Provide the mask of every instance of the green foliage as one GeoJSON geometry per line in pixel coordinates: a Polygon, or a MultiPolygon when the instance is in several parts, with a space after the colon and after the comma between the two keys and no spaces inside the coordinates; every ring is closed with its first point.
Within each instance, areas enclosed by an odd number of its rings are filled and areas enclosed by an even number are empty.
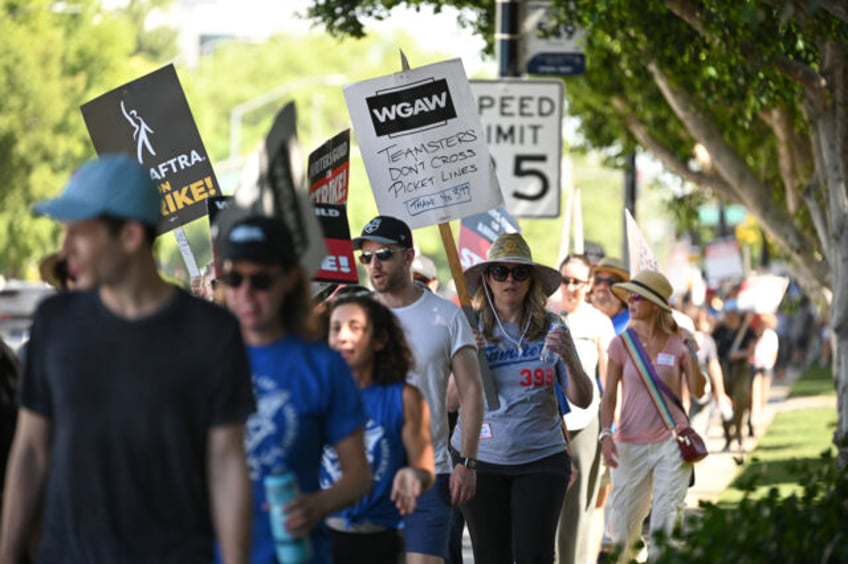
{"type": "Polygon", "coordinates": [[[668,539],[655,539],[666,551],[655,561],[661,564],[723,562],[839,563],[848,561],[848,535],[845,524],[848,514],[848,472],[837,467],[830,450],[823,452],[816,464],[799,464],[795,470],[802,492],[783,497],[776,488],[770,488],[766,496],[757,498],[745,496],[735,508],[727,509],[708,503],[702,503],[700,512],[668,539]]]}
{"type": "Polygon", "coordinates": [[[8,276],[22,275],[42,255],[56,248],[59,238],[59,227],[55,223],[32,217],[28,209],[33,202],[56,194],[76,166],[94,154],[79,109],[82,103],[150,69],[153,64],[140,55],[141,26],[125,12],[105,12],[96,0],[77,0],[68,6],[48,0],[33,0],[25,3],[6,2],[0,8],[0,164],[0,170],[5,186],[0,192],[0,270],[8,276]]]}

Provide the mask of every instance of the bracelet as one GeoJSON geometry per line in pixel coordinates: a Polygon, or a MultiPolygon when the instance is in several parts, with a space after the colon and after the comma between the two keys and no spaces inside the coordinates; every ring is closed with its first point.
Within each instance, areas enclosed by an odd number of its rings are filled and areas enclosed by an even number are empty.
{"type": "Polygon", "coordinates": [[[599,436],[598,441],[601,442],[604,438],[613,436],[613,430],[610,428],[603,428],[599,434],[599,436]]]}

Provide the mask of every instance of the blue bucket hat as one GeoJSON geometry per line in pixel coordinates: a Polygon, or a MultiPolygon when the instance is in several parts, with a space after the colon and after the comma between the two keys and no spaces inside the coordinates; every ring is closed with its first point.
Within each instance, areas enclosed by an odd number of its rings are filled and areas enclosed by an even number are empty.
{"type": "Polygon", "coordinates": [[[156,228],[161,218],[161,200],[157,187],[150,177],[149,172],[129,156],[122,154],[108,154],[88,161],[75,171],[60,196],[40,202],[33,206],[34,213],[50,217],[59,221],[80,221],[105,215],[132,220],[136,220],[156,228]]]}

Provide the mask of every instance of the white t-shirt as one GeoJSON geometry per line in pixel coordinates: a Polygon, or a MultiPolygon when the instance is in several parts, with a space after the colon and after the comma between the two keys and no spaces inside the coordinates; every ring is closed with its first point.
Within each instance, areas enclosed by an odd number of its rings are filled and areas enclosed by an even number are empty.
{"type": "Polygon", "coordinates": [[[453,356],[462,348],[468,346],[476,352],[476,342],[470,326],[463,312],[455,304],[428,291],[423,291],[422,296],[410,305],[391,309],[401,322],[409,345],[413,352],[416,365],[406,380],[419,388],[426,399],[430,408],[431,428],[437,474],[451,473],[452,467],[447,449],[448,439],[448,425],[446,407],[446,391],[453,356]]]}
{"type": "Polygon", "coordinates": [[[754,352],[754,359],[753,363],[755,368],[760,369],[770,370],[774,368],[777,359],[779,346],[779,339],[777,334],[774,330],[766,328],[756,342],[754,352]]]}
{"type": "Polygon", "coordinates": [[[610,318],[589,303],[583,303],[572,313],[563,318],[574,340],[579,357],[584,370],[593,383],[593,392],[592,401],[588,407],[581,408],[569,403],[570,412],[563,417],[569,430],[580,430],[587,426],[593,419],[598,417],[600,402],[600,391],[597,384],[596,369],[599,360],[598,341],[600,341],[600,350],[605,352],[615,335],[615,331],[610,318]]]}

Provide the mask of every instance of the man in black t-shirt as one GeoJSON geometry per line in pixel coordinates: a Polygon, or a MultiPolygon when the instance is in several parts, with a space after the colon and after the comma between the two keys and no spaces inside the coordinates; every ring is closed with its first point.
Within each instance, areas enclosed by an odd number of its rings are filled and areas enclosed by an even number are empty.
{"type": "Polygon", "coordinates": [[[729,451],[733,439],[737,440],[740,450],[743,450],[742,435],[742,422],[750,401],[751,373],[748,359],[752,356],[757,337],[750,328],[750,320],[742,316],[735,298],[726,300],[722,313],[722,319],[712,335],[715,342],[724,377],[724,386],[733,403],[733,415],[730,422],[724,421],[725,446],[723,451],[729,451]]]}
{"type": "Polygon", "coordinates": [[[76,172],[60,196],[36,205],[34,211],[63,222],[66,233],[61,253],[67,258],[69,271],[86,290],[60,294],[44,301],[34,316],[20,393],[20,415],[6,478],[7,495],[0,534],[0,563],[18,562],[24,555],[34,521],[41,510],[42,533],[35,559],[41,562],[210,562],[216,538],[224,562],[247,562],[250,492],[243,443],[244,420],[254,407],[248,363],[237,322],[229,313],[167,284],[158,274],[152,252],[161,206],[158,191],[145,169],[126,156],[110,155],[88,162],[76,172]]]}

